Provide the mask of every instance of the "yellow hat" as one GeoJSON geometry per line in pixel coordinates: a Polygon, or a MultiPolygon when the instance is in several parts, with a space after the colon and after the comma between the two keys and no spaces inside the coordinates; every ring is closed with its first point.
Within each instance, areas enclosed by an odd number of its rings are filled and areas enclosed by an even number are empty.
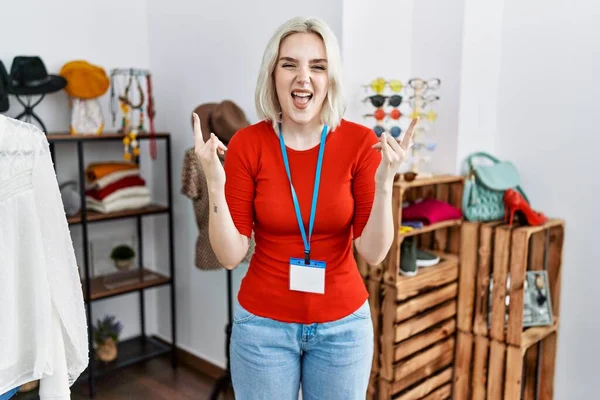
{"type": "Polygon", "coordinates": [[[103,68],[91,64],[86,61],[80,60],[65,63],[59,74],[67,80],[67,84],[65,90],[70,96],[85,99],[91,99],[96,98],[104,94],[108,90],[110,83],[108,76],[103,68]]]}

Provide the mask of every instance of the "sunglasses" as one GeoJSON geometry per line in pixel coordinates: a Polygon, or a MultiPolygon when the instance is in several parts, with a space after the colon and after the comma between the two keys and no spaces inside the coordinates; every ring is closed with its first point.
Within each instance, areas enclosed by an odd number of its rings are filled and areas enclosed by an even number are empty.
{"type": "Polygon", "coordinates": [[[385,132],[389,132],[392,137],[397,138],[399,137],[402,131],[400,127],[396,126],[391,127],[388,131],[383,126],[379,125],[378,125],[373,128],[373,130],[378,138],[379,137],[385,132]]]}
{"type": "Polygon", "coordinates": [[[373,117],[377,120],[380,121],[384,120],[386,116],[391,118],[395,120],[397,120],[401,118],[403,114],[397,109],[393,109],[388,113],[386,112],[382,109],[378,109],[372,114],[366,114],[362,116],[365,117],[373,117]]]}
{"type": "Polygon", "coordinates": [[[403,99],[402,96],[398,95],[387,96],[381,95],[373,95],[368,97],[363,100],[365,102],[369,100],[373,106],[379,108],[384,106],[387,100],[388,105],[394,107],[399,107],[401,104],[403,99]]]}
{"type": "MultiPolygon", "coordinates": [[[[425,113],[419,112],[416,109],[411,112],[410,117],[411,119],[420,118],[425,118],[430,122],[434,122],[437,118],[437,114],[435,111],[431,110],[425,113]]],[[[370,115],[364,115],[367,116],[372,116],[372,114],[368,114],[370,115]]]]}
{"type": "Polygon", "coordinates": [[[402,90],[404,86],[400,80],[393,79],[388,81],[383,78],[376,78],[369,83],[366,87],[370,87],[372,91],[378,94],[382,94],[387,86],[394,92],[397,93],[402,90]]]}

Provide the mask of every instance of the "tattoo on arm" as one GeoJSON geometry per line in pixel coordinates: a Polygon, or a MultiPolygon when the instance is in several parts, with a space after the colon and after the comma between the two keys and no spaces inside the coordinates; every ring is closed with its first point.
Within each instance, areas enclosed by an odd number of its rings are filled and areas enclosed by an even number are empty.
{"type": "Polygon", "coordinates": [[[216,204],[213,204],[213,209],[214,213],[218,213],[217,212],[218,209],[216,204]]]}

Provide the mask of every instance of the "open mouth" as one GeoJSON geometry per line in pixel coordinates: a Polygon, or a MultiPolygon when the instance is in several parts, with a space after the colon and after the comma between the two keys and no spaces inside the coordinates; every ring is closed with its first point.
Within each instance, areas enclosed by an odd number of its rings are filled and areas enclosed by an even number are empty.
{"type": "Polygon", "coordinates": [[[312,99],[313,95],[312,93],[308,91],[298,90],[294,90],[291,94],[293,101],[295,106],[299,108],[305,108],[308,104],[311,99],[312,99]]]}

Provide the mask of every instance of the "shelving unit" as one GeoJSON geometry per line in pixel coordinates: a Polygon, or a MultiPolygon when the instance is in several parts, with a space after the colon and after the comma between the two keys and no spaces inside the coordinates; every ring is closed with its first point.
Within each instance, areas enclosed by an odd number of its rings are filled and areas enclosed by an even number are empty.
{"type": "Polygon", "coordinates": [[[549,400],[553,398],[557,337],[559,327],[561,272],[565,222],[559,219],[550,219],[542,226],[510,226],[501,222],[480,223],[467,221],[462,225],[463,251],[461,257],[462,269],[461,273],[456,356],[456,370],[453,397],[470,400],[501,399],[549,400]],[[548,290],[553,317],[552,323],[546,326],[524,327],[523,319],[524,307],[524,284],[527,271],[547,270],[549,285],[548,290]]]}
{"type": "MultiPolygon", "coordinates": [[[[84,144],[94,145],[108,141],[121,142],[124,135],[117,133],[104,133],[100,135],[72,135],[68,133],[51,133],[47,135],[55,164],[55,146],[65,143],[75,143],[77,147],[78,177],[81,202],[80,213],[67,219],[70,225],[80,225],[83,239],[83,270],[82,283],[87,316],[90,362],[89,366],[80,379],[89,381],[89,397],[95,397],[95,379],[108,373],[155,357],[170,353],[173,367],[177,366],[176,351],[176,343],[174,251],[171,172],[171,138],[169,133],[157,133],[154,138],[165,142],[165,150],[167,205],[153,204],[139,209],[114,212],[104,214],[86,209],[85,197],[85,177],[84,144]],[[136,223],[138,243],[138,268],[129,272],[95,277],[90,276],[90,264],[88,250],[88,232],[92,223],[123,219],[134,219],[136,223]],[[97,361],[94,356],[92,302],[136,292],[139,294],[141,334],[136,337],[120,342],[118,346],[118,358],[107,365],[97,361]],[[169,263],[169,276],[145,269],[143,257],[143,241],[142,218],[146,216],[163,214],[167,216],[169,263]],[[144,291],[161,286],[170,286],[171,326],[172,343],[168,345],[159,339],[146,334],[144,298],[144,291]],[[118,280],[122,284],[111,285],[118,280]]],[[[147,140],[152,137],[148,134],[138,134],[138,140],[147,140]]]]}
{"type": "Polygon", "coordinates": [[[426,178],[418,178],[410,182],[399,179],[394,185],[392,198],[395,235],[391,248],[381,265],[370,266],[356,253],[357,263],[370,295],[370,302],[375,336],[373,364],[367,398],[392,399],[444,399],[451,398],[456,337],[458,293],[460,236],[461,219],[443,221],[401,233],[403,203],[419,199],[434,198],[461,209],[464,178],[460,176],[443,175],[426,178]],[[435,266],[419,269],[415,277],[405,277],[399,273],[402,241],[413,236],[419,248],[431,251],[440,256],[440,262],[435,266]]]}

